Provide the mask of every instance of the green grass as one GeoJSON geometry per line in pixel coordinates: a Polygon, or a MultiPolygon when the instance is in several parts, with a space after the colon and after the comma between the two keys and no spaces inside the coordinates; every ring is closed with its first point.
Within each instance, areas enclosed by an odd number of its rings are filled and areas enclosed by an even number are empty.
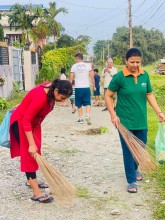
{"type": "Polygon", "coordinates": [[[91,198],[92,196],[89,192],[87,188],[85,187],[78,187],[77,189],[77,193],[78,197],[85,198],[91,198]]]}
{"type": "MultiPolygon", "coordinates": [[[[155,188],[159,196],[159,200],[160,202],[157,201],[155,202],[156,210],[153,215],[156,220],[160,220],[165,219],[165,205],[164,205],[160,203],[162,200],[165,200],[165,164],[160,164],[159,168],[152,176],[155,180],[153,188],[154,187],[155,188]]],[[[165,76],[161,76],[156,74],[152,74],[154,75],[150,75],[151,82],[153,87],[154,93],[156,97],[158,104],[163,112],[165,112],[165,76]]],[[[147,144],[154,152],[155,148],[155,139],[158,129],[158,120],[157,116],[153,110],[149,105],[148,108],[148,144],[147,144]]],[[[148,68],[147,70],[149,72],[150,72],[148,68]]],[[[152,65],[151,68],[153,68],[152,65]]]]}

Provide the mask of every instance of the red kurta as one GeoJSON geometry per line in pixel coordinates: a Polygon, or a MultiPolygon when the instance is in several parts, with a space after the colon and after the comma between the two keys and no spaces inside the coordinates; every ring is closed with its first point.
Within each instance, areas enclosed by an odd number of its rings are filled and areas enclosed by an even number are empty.
{"type": "Polygon", "coordinates": [[[43,84],[36,87],[29,92],[24,98],[19,106],[14,111],[11,116],[10,123],[10,127],[16,120],[18,123],[19,128],[20,144],[17,141],[11,128],[10,131],[10,147],[11,157],[13,158],[19,156],[20,156],[21,170],[23,172],[34,172],[38,169],[38,165],[35,159],[30,155],[28,151],[29,145],[25,132],[32,131],[36,146],[38,147],[38,153],[41,154],[41,123],[49,112],[52,111],[55,102],[54,102],[51,107],[48,101],[47,94],[42,86],[43,84]]]}

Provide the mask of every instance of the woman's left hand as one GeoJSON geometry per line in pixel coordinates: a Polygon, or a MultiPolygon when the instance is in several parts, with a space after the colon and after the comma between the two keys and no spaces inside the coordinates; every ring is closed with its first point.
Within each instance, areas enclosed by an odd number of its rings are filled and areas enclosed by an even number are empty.
{"type": "Polygon", "coordinates": [[[163,112],[162,112],[158,113],[158,115],[159,121],[164,122],[165,122],[165,116],[163,112]]]}

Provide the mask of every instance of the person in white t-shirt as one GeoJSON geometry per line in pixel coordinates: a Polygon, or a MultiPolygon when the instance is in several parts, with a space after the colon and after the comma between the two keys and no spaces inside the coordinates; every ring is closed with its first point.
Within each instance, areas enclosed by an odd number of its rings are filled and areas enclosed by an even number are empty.
{"type": "MultiPolygon", "coordinates": [[[[103,79],[104,83],[104,96],[105,94],[105,93],[108,87],[110,82],[115,74],[117,73],[117,69],[114,67],[113,66],[113,60],[112,58],[108,58],[107,60],[106,67],[103,69],[102,74],[103,79]]],[[[114,110],[116,107],[116,101],[117,97],[116,94],[114,94],[112,102],[113,101],[114,110]]],[[[101,111],[105,111],[108,109],[106,108],[101,111]]]]}
{"type": "Polygon", "coordinates": [[[92,124],[91,123],[90,115],[91,107],[91,98],[90,87],[89,76],[90,76],[92,84],[93,84],[93,90],[96,90],[95,86],[94,73],[90,65],[84,62],[83,61],[83,55],[79,53],[77,55],[76,53],[75,60],[76,62],[71,68],[69,79],[72,84],[73,78],[75,81],[75,105],[77,106],[78,110],[79,117],[78,121],[81,125],[82,124],[84,123],[83,118],[83,111],[82,106],[85,106],[86,108],[86,117],[85,119],[88,125],[92,124]]]}

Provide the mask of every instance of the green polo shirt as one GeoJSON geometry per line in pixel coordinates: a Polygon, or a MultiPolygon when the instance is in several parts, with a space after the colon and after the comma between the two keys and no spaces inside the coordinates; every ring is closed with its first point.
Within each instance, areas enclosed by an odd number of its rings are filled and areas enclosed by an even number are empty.
{"type": "Polygon", "coordinates": [[[152,89],[149,77],[147,72],[145,71],[144,70],[144,74],[140,74],[137,78],[137,82],[136,84],[133,75],[124,76],[123,71],[119,71],[116,75],[113,76],[113,78],[110,83],[108,89],[114,92],[117,92],[117,100],[116,113],[118,117],[119,117],[121,122],[127,129],[132,130],[138,130],[147,129],[147,99],[146,97],[147,93],[151,93],[152,89]]]}

